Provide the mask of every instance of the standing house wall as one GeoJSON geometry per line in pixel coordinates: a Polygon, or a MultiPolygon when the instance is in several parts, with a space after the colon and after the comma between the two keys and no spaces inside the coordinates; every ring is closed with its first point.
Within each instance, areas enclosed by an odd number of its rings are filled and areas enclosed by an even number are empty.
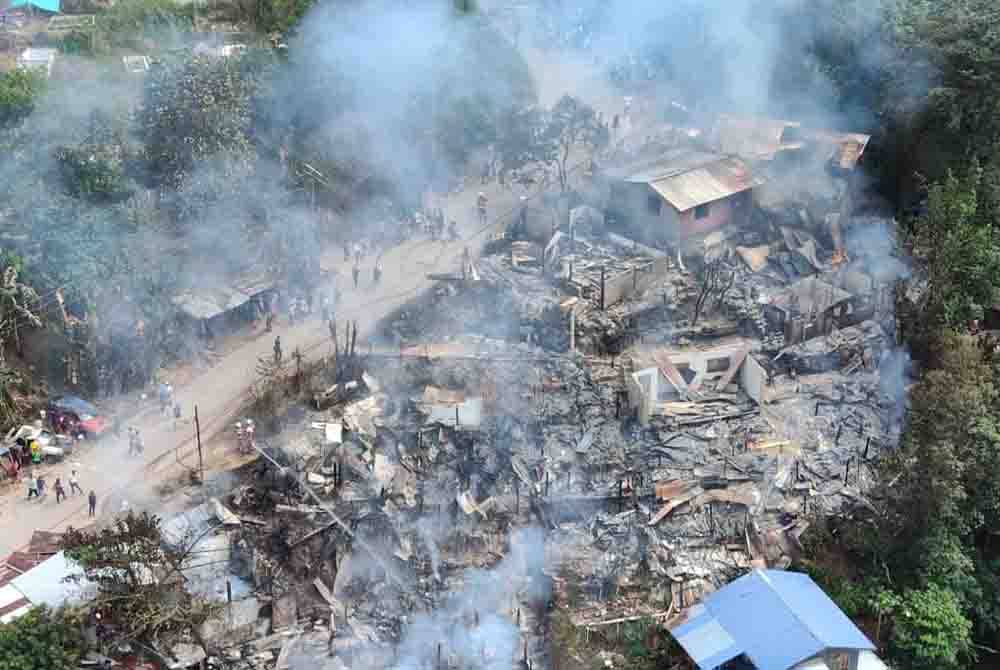
{"type": "Polygon", "coordinates": [[[740,371],[740,384],[744,391],[753,400],[759,405],[764,404],[767,374],[765,369],[756,360],[753,356],[748,355],[743,364],[740,371]]]}
{"type": "Polygon", "coordinates": [[[636,268],[632,272],[622,273],[605,281],[605,307],[616,303],[632,295],[642,292],[649,286],[667,274],[669,267],[669,259],[664,256],[636,268]]]}

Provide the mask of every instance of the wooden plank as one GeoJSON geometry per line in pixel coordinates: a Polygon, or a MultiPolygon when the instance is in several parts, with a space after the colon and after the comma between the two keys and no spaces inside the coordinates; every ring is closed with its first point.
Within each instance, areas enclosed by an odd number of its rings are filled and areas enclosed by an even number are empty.
{"type": "Polygon", "coordinates": [[[688,386],[680,372],[672,362],[667,354],[663,352],[654,352],[651,357],[656,363],[662,373],[678,390],[682,395],[688,390],[688,386]]]}
{"type": "Polygon", "coordinates": [[[291,650],[300,638],[301,637],[301,633],[292,638],[288,639],[283,645],[279,653],[276,665],[276,670],[290,670],[289,658],[291,650]]]}
{"type": "Polygon", "coordinates": [[[654,486],[656,497],[662,501],[668,501],[684,493],[695,486],[694,482],[673,479],[656,482],[654,486]]]}
{"type": "Polygon", "coordinates": [[[720,378],[715,388],[721,392],[731,383],[740,368],[744,362],[751,349],[751,344],[746,344],[735,354],[730,357],[730,366],[722,378],[720,378]]]}
{"type": "Polygon", "coordinates": [[[323,599],[329,604],[331,608],[335,605],[336,601],[333,595],[323,581],[317,577],[313,582],[313,584],[323,599]]]}
{"type": "Polygon", "coordinates": [[[648,526],[655,526],[665,518],[675,509],[693,499],[697,494],[694,489],[666,503],[662,509],[648,522],[648,526]]]}

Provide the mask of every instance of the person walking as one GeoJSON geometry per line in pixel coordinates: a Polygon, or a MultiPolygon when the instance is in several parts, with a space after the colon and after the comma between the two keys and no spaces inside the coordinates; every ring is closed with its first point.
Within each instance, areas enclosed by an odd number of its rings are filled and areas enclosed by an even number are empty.
{"type": "Polygon", "coordinates": [[[179,402],[175,402],[173,406],[173,423],[172,427],[175,432],[181,419],[181,407],[179,402]]]}
{"type": "Polygon", "coordinates": [[[488,200],[486,196],[483,192],[479,192],[477,199],[477,209],[481,226],[485,225],[487,220],[487,208],[488,200]]]}
{"type": "Polygon", "coordinates": [[[298,307],[298,302],[296,298],[293,297],[289,299],[288,311],[289,321],[290,326],[294,326],[295,324],[298,307]]]}
{"type": "Polygon", "coordinates": [[[354,287],[356,289],[358,288],[360,273],[360,265],[356,262],[352,269],[352,275],[354,287]]]}
{"type": "Polygon", "coordinates": [[[38,499],[39,495],[37,480],[32,474],[28,474],[28,488],[27,499],[29,500],[34,497],[38,499]]]}
{"type": "Polygon", "coordinates": [[[95,515],[97,501],[97,497],[95,491],[91,490],[88,496],[88,503],[89,517],[94,517],[95,515]]]}
{"type": "Polygon", "coordinates": [[[276,336],[274,341],[273,350],[274,361],[277,365],[282,361],[283,355],[281,343],[280,336],[276,336]]]}
{"type": "Polygon", "coordinates": [[[158,387],[158,397],[161,415],[166,415],[169,399],[169,393],[168,386],[165,382],[161,382],[158,387]]]}
{"type": "Polygon", "coordinates": [[[72,470],[69,480],[70,490],[71,494],[75,495],[78,493],[83,496],[83,491],[79,484],[78,475],[76,470],[72,470]]]}
{"type": "Polygon", "coordinates": [[[54,492],[55,490],[57,504],[61,503],[62,499],[66,497],[66,493],[62,483],[61,478],[57,477],[54,483],[54,492]]]}
{"type": "Polygon", "coordinates": [[[43,476],[39,475],[36,482],[37,488],[37,494],[39,498],[43,498],[45,495],[45,481],[43,476]]]}
{"type": "Polygon", "coordinates": [[[373,271],[373,283],[377,286],[380,282],[382,274],[382,264],[381,259],[377,259],[373,271]]]}
{"type": "Polygon", "coordinates": [[[321,307],[322,319],[324,323],[331,321],[331,306],[329,298],[325,294],[321,301],[321,307]]]}

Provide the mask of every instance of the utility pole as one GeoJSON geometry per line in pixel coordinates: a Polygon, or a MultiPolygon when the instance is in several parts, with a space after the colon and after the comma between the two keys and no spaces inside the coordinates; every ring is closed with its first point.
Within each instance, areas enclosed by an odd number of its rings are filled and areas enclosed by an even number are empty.
{"type": "Polygon", "coordinates": [[[202,444],[200,434],[200,424],[197,404],[194,408],[194,415],[196,431],[196,438],[198,453],[200,478],[200,482],[204,484],[204,470],[202,444]]]}

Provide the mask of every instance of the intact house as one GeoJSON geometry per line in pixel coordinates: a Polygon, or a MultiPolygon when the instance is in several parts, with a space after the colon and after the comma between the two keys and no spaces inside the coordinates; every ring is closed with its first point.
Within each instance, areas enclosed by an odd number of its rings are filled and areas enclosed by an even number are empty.
{"type": "Polygon", "coordinates": [[[753,189],[763,184],[763,180],[753,175],[740,158],[684,147],[669,149],[657,157],[606,171],[605,176],[609,182],[608,211],[613,223],[629,230],[631,235],[649,244],[671,246],[680,250],[689,248],[710,233],[726,226],[748,222],[752,211],[753,189]]]}
{"type": "Polygon", "coordinates": [[[642,368],[627,377],[628,405],[636,412],[641,423],[647,425],[653,416],[669,417],[683,421],[686,416],[704,413],[693,407],[693,402],[709,404],[715,400],[722,400],[724,405],[733,406],[732,399],[741,394],[758,404],[762,402],[767,376],[765,369],[750,355],[751,341],[743,339],[736,340],[707,349],[655,350],[645,354],[654,365],[642,368]]]}
{"type": "Polygon", "coordinates": [[[262,319],[273,309],[276,298],[276,283],[268,273],[225,278],[203,278],[199,284],[174,296],[172,300],[182,319],[194,327],[199,335],[211,339],[217,335],[232,332],[244,324],[262,319]]]}
{"type": "Polygon", "coordinates": [[[857,296],[814,277],[809,277],[792,284],[773,296],[763,298],[762,310],[768,327],[783,334],[785,345],[790,345],[828,334],[833,330],[854,325],[872,317],[875,311],[875,303],[867,296],[857,296]]]}
{"type": "Polygon", "coordinates": [[[705,598],[702,603],[687,610],[683,620],[671,628],[671,634],[701,670],[713,670],[717,668],[771,670],[885,670],[886,666],[875,653],[875,646],[816,584],[804,573],[758,569],[737,579],[705,598]]]}

